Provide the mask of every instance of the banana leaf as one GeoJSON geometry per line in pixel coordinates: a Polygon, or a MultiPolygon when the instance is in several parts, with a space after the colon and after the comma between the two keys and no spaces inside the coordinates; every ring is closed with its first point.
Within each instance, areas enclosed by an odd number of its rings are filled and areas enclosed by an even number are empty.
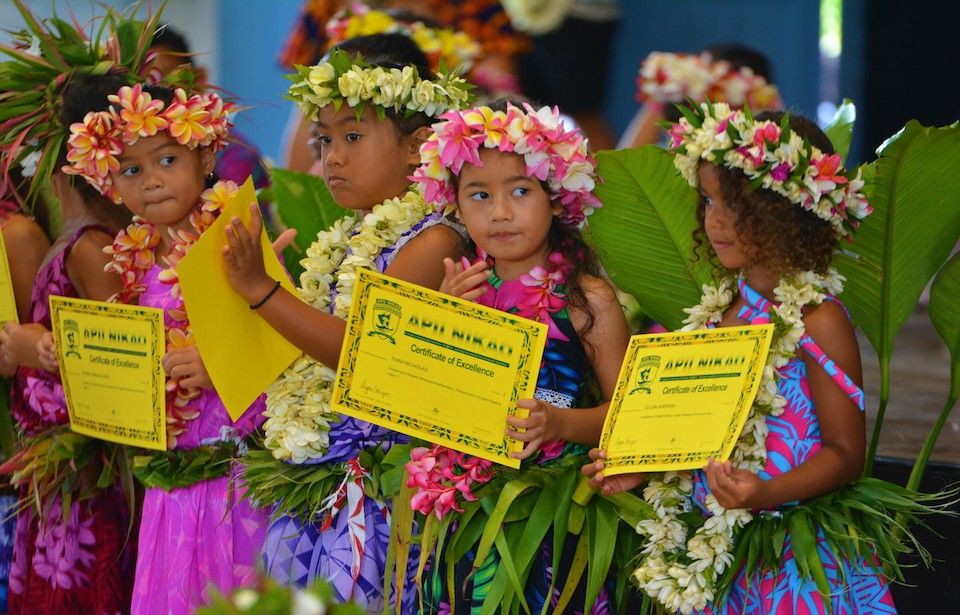
{"type": "Polygon", "coordinates": [[[856,116],[856,108],[852,100],[848,99],[844,99],[836,111],[835,115],[824,129],[825,134],[827,135],[834,147],[834,150],[840,155],[842,160],[846,161],[849,152],[856,116]]]}
{"type": "Polygon", "coordinates": [[[317,233],[328,228],[349,211],[337,205],[321,177],[273,167],[270,171],[271,186],[270,192],[277,214],[285,227],[297,229],[297,236],[294,243],[284,251],[285,266],[296,281],[300,275],[303,270],[299,263],[304,257],[307,249],[315,241],[317,233]]]}
{"type": "Polygon", "coordinates": [[[616,285],[636,298],[642,311],[669,329],[680,328],[684,316],[683,309],[699,303],[701,285],[710,279],[707,263],[694,264],[692,233],[697,225],[695,217],[697,194],[678,173],[673,164],[673,155],[655,146],[645,146],[637,149],[599,152],[598,169],[603,181],[595,191],[604,204],[589,218],[589,235],[597,249],[604,267],[616,285]]]}
{"type": "Polygon", "coordinates": [[[922,449],[916,460],[907,483],[907,489],[917,489],[923,476],[924,469],[942,428],[960,396],[960,253],[954,255],[938,273],[931,288],[929,307],[929,316],[936,330],[946,345],[950,354],[950,389],[947,401],[937,421],[930,431],[922,449]]]}
{"type": "Polygon", "coordinates": [[[837,269],[848,278],[843,298],[853,317],[878,354],[881,374],[881,397],[873,435],[867,455],[865,473],[870,473],[889,393],[889,366],[895,336],[912,312],[924,287],[946,259],[960,234],[960,123],[940,128],[923,126],[911,120],[903,129],[884,143],[878,151],[879,158],[865,169],[867,195],[875,211],[857,231],[855,244],[845,247],[836,260],[837,269]]]}

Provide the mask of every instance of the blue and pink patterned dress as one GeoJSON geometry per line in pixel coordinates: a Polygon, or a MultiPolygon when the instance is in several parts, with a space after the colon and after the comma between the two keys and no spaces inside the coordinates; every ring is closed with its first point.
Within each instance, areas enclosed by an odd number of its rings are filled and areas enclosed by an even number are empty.
{"type": "MultiPolygon", "coordinates": [[[[560,408],[581,408],[588,383],[593,378],[591,364],[568,311],[566,307],[551,315],[552,321],[538,376],[535,398],[560,408]]],[[[424,575],[424,613],[442,615],[449,613],[480,613],[500,564],[500,557],[493,551],[477,569],[473,570],[475,552],[471,550],[455,566],[454,586],[464,590],[453,596],[448,595],[446,579],[442,578],[446,569],[445,553],[440,554],[440,562],[424,575]]],[[[577,538],[569,534],[561,556],[557,579],[549,595],[552,577],[553,541],[552,528],[543,539],[540,552],[534,560],[524,589],[524,596],[531,613],[539,613],[548,601],[547,613],[555,613],[573,559],[577,538]]],[[[491,270],[489,291],[477,299],[478,303],[513,313],[517,312],[516,303],[525,290],[521,280],[503,281],[491,270]]],[[[587,446],[557,440],[544,443],[537,454],[524,462],[523,466],[546,464],[562,456],[585,453],[587,446]]],[[[612,582],[602,587],[598,597],[586,615],[606,615],[616,611],[609,598],[614,588],[612,582]]],[[[570,615],[583,615],[586,584],[582,579],[563,613],[570,615]]],[[[556,291],[562,294],[564,287],[558,286],[556,291]]]]}
{"type": "MultiPolygon", "coordinates": [[[[303,587],[319,577],[330,582],[340,600],[350,599],[369,612],[380,612],[383,607],[383,585],[390,526],[390,510],[387,503],[366,496],[359,490],[345,484],[340,504],[334,514],[326,514],[319,520],[306,521],[283,514],[269,526],[263,552],[265,571],[280,583],[303,587]]],[[[360,451],[375,447],[386,449],[410,439],[406,436],[354,418],[344,416],[332,426],[329,434],[330,448],[315,464],[355,464],[360,451]]],[[[374,261],[379,272],[385,271],[403,246],[428,228],[441,223],[441,215],[434,212],[408,231],[392,246],[383,250],[374,261]]],[[[415,592],[405,589],[405,604],[411,608],[415,592]]]]}
{"type": "MultiPolygon", "coordinates": [[[[783,615],[798,613],[848,615],[867,613],[875,615],[894,614],[896,610],[888,584],[866,560],[854,561],[834,554],[822,536],[822,530],[818,530],[818,549],[831,589],[831,604],[827,605],[812,579],[804,579],[798,569],[788,533],[779,568],[774,571],[759,572],[748,578],[744,569],[738,572],[727,600],[722,604],[711,605],[703,612],[712,615],[758,615],[762,614],[783,615]]],[[[765,480],[787,472],[805,462],[821,448],[820,428],[806,374],[806,364],[800,356],[795,356],[779,370],[778,392],[788,400],[781,416],[767,418],[767,462],[759,476],[765,480]]],[[[856,404],[860,411],[864,410],[864,393],[819,347],[806,333],[800,343],[800,348],[814,359],[856,404]]],[[[747,305],[737,314],[739,318],[748,322],[768,322],[772,304],[741,280],[739,285],[740,293],[747,305]]],[[[694,499],[706,515],[705,499],[708,492],[706,477],[701,470],[695,473],[694,499]]],[[[797,504],[788,502],[782,508],[797,504]]]]}

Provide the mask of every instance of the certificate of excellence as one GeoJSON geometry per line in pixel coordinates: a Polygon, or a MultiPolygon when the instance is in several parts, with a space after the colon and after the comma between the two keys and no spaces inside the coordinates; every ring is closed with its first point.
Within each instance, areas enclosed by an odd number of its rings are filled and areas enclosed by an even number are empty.
{"type": "Polygon", "coordinates": [[[520,462],[509,454],[522,449],[521,442],[505,437],[506,417],[527,412],[516,407],[517,400],[534,396],[547,330],[546,325],[365,270],[359,271],[332,396],[332,406],[342,413],[422,439],[515,468],[520,462]]]}
{"type": "Polygon", "coordinates": [[[631,338],[601,435],[600,446],[606,453],[604,474],[609,476],[630,472],[684,470],[702,468],[709,459],[727,460],[735,445],[757,393],[772,338],[773,324],[635,336],[631,338]]]}
{"type": "Polygon", "coordinates": [[[2,234],[0,232],[0,328],[4,322],[12,321],[14,323],[18,322],[17,308],[14,293],[8,258],[2,234]]]}
{"type": "Polygon", "coordinates": [[[50,296],[50,307],[58,360],[72,431],[106,440],[158,450],[166,450],[165,377],[161,362],[165,349],[163,311],[160,309],[50,296]]]}

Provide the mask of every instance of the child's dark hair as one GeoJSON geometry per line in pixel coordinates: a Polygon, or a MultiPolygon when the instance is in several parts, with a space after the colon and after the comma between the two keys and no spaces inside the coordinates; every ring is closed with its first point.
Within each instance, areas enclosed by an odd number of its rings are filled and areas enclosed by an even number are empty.
{"type": "MultiPolygon", "coordinates": [[[[408,65],[416,66],[419,76],[423,79],[433,80],[437,77],[430,68],[427,57],[410,37],[397,33],[390,33],[361,36],[348,39],[338,44],[335,48],[346,52],[353,58],[360,57],[367,65],[400,69],[408,65]]],[[[388,108],[385,113],[397,130],[399,137],[409,136],[422,127],[430,125],[434,120],[423,113],[415,113],[407,117],[388,108]]]]}
{"type": "MultiPolygon", "coordinates": [[[[749,178],[740,170],[717,165],[721,192],[725,205],[734,215],[734,230],[752,252],[751,257],[763,256],[763,265],[780,276],[810,270],[824,274],[831,262],[837,239],[832,225],[779,194],[764,188],[751,189],[749,178]]],[[[802,116],[789,114],[790,128],[813,146],[828,154],[834,154],[832,143],[814,122],[802,116]]],[[[695,250],[697,257],[706,257],[717,271],[722,268],[709,246],[705,231],[705,200],[701,195],[696,212],[698,227],[694,232],[695,250]]],[[[754,116],[757,121],[767,120],[779,124],[785,113],[778,111],[765,111],[754,116]]]]}
{"type": "MultiPolygon", "coordinates": [[[[584,276],[591,276],[597,278],[605,278],[596,251],[584,240],[579,229],[563,222],[554,216],[548,234],[548,242],[552,251],[559,251],[563,256],[570,269],[566,277],[565,289],[567,306],[581,311],[586,317],[585,326],[578,333],[583,344],[590,350],[588,342],[584,338],[594,325],[595,316],[590,306],[586,291],[581,282],[584,276]]],[[[504,97],[493,102],[489,105],[492,110],[506,112],[508,103],[519,108],[523,102],[530,102],[529,99],[517,97],[504,97]]],[[[550,195],[548,182],[540,181],[540,185],[546,193],[550,195]]],[[[451,182],[457,189],[459,179],[457,175],[451,174],[451,182]]],[[[470,239],[470,250],[477,251],[474,242],[470,239]]]]}
{"type": "Polygon", "coordinates": [[[168,24],[164,24],[155,31],[150,47],[163,47],[172,52],[181,55],[183,62],[193,65],[193,61],[190,48],[183,34],[168,24]]]}

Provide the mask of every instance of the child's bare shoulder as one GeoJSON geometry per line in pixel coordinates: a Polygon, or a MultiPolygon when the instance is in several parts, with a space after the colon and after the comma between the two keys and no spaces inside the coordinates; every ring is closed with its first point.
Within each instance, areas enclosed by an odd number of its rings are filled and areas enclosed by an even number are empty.
{"type": "Polygon", "coordinates": [[[404,250],[410,251],[412,250],[424,254],[448,256],[454,254],[459,254],[463,252],[464,241],[460,234],[450,227],[444,224],[437,224],[426,229],[420,233],[405,246],[404,250]]]}
{"type": "Polygon", "coordinates": [[[581,274],[577,279],[578,283],[583,290],[585,295],[590,303],[594,306],[602,304],[614,303],[619,305],[619,301],[615,290],[609,281],[604,278],[587,274],[581,274]]]}

